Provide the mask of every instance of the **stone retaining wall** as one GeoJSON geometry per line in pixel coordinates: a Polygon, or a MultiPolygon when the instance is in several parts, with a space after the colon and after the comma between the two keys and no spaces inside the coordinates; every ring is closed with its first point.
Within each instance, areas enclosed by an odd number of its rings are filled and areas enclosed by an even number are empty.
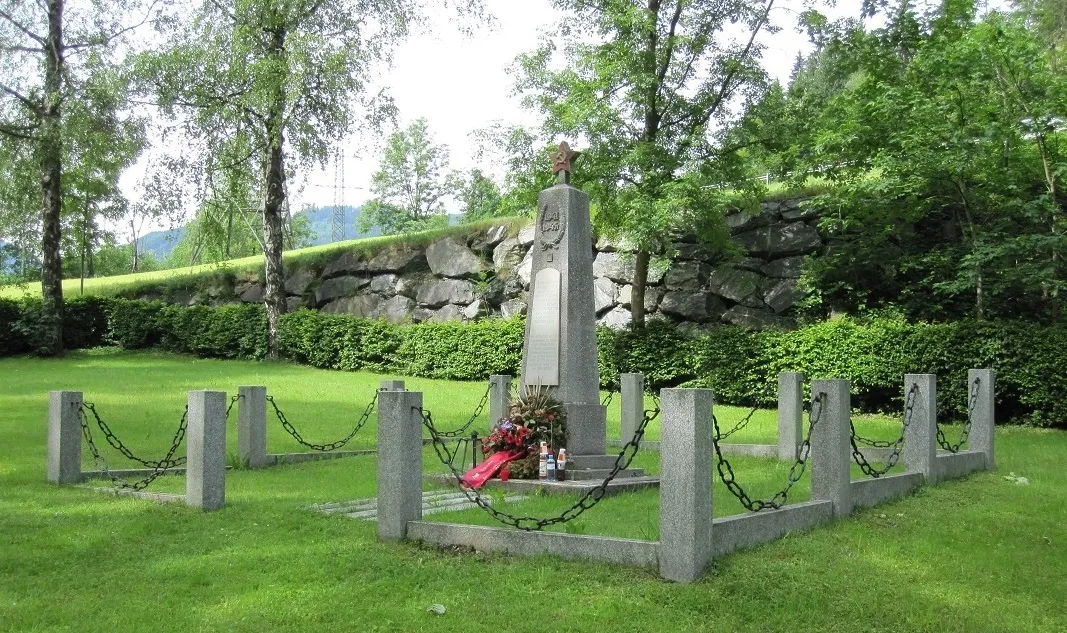
{"type": "MultiPolygon", "coordinates": [[[[511,236],[506,225],[493,226],[465,236],[444,237],[426,246],[394,247],[374,253],[343,252],[321,266],[289,268],[285,285],[290,309],[306,307],[326,312],[397,321],[470,321],[491,316],[509,317],[525,313],[531,273],[534,230],[532,223],[511,236]]],[[[735,213],[725,217],[737,243],[745,250],[745,258],[725,264],[710,246],[683,239],[675,244],[678,254],[670,264],[651,265],[644,304],[649,317],[661,316],[695,329],[726,322],[754,327],[792,327],[791,307],[804,296],[796,287],[804,257],[822,251],[824,241],[816,229],[817,218],[800,199],[763,203],[757,213],[735,213]]],[[[600,324],[620,329],[630,323],[634,255],[624,247],[601,239],[594,244],[595,306],[600,324]]],[[[264,290],[256,273],[238,278],[232,288],[212,288],[171,298],[184,303],[261,302],[264,290]]],[[[142,298],[157,298],[150,290],[142,298]]]]}

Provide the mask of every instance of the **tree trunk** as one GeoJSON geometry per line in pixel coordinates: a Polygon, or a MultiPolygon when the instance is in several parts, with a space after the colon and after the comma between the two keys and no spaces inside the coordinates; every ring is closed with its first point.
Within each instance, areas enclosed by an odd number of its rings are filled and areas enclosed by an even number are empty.
{"type": "Polygon", "coordinates": [[[40,172],[39,176],[42,193],[42,338],[37,352],[48,355],[63,355],[63,305],[61,245],[61,219],[62,197],[61,183],[62,165],[62,144],[60,115],[63,63],[62,24],[63,0],[47,0],[49,30],[45,48],[44,100],[41,111],[40,172]]]}
{"type": "MultiPolygon", "coordinates": [[[[265,290],[264,297],[268,324],[268,356],[276,359],[279,355],[277,344],[277,330],[281,315],[286,312],[286,299],[284,287],[283,250],[284,229],[282,213],[284,209],[285,195],[284,183],[283,124],[284,91],[282,83],[278,82],[267,120],[267,134],[269,141],[269,155],[265,186],[264,223],[265,290]]],[[[272,54],[280,57],[284,56],[284,45],[286,33],[283,29],[278,29],[273,33],[272,54]]]]}
{"type": "Polygon", "coordinates": [[[641,249],[636,254],[634,275],[631,296],[632,327],[635,331],[644,327],[645,321],[644,299],[646,290],[650,255],[647,250],[641,249]]]}

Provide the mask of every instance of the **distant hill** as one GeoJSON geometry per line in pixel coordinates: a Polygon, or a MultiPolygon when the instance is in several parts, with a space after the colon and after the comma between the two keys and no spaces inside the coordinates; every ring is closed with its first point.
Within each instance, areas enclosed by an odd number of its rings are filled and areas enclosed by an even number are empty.
{"type": "MultiPolygon", "coordinates": [[[[311,245],[319,245],[328,243],[332,241],[332,227],[334,206],[329,206],[313,208],[299,212],[293,216],[305,216],[309,218],[313,237],[311,245]]],[[[358,220],[362,208],[345,205],[344,209],[345,213],[345,230],[344,239],[348,240],[369,237],[379,236],[381,232],[377,227],[373,227],[368,233],[360,233],[357,228],[358,220]]]]}
{"type": "MultiPolygon", "coordinates": [[[[161,260],[166,259],[185,235],[185,226],[169,230],[150,232],[140,238],[142,252],[151,252],[161,260]]],[[[332,206],[314,207],[304,211],[297,212],[294,217],[305,216],[309,218],[312,235],[311,245],[321,245],[332,241],[332,226],[334,207],[332,206]]],[[[380,235],[380,230],[376,228],[365,234],[358,232],[357,225],[361,208],[345,205],[345,239],[347,240],[380,235]]]]}

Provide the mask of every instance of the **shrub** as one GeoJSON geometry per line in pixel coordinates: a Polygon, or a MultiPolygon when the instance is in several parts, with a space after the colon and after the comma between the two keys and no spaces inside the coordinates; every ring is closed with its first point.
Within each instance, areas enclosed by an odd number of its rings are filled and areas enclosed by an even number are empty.
{"type": "MultiPolygon", "coordinates": [[[[774,405],[779,371],[801,371],[810,378],[846,378],[852,382],[852,406],[865,411],[900,411],[903,406],[903,373],[937,373],[940,419],[961,418],[966,414],[969,392],[967,370],[984,366],[997,371],[997,418],[1067,428],[1067,376],[1067,328],[1011,321],[996,322],[908,323],[898,318],[883,317],[861,321],[843,318],[787,332],[723,326],[691,338],[668,323],[652,321],[638,333],[597,330],[601,385],[617,387],[619,372],[644,372],[649,389],[677,386],[705,386],[714,389],[718,403],[774,405]]],[[[282,317],[277,334],[281,356],[319,368],[367,371],[454,380],[483,380],[496,373],[519,374],[525,320],[490,319],[471,324],[453,323],[394,324],[302,309],[282,317]]],[[[129,349],[156,347],[206,357],[260,359],[267,353],[266,316],[261,305],[187,306],[123,299],[78,298],[68,302],[64,327],[68,347],[95,346],[107,341],[129,349]]],[[[0,300],[0,355],[24,353],[37,349],[40,302],[0,300]]]]}

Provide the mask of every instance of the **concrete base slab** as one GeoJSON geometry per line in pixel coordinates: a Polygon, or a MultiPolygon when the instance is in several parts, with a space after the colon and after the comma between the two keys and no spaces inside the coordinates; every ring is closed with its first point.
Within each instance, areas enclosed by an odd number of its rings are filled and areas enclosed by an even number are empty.
{"type": "Polygon", "coordinates": [[[342,451],[324,452],[293,453],[285,454],[269,454],[266,456],[268,465],[290,464],[333,459],[372,454],[377,454],[376,450],[370,449],[368,450],[342,451]]]}
{"type": "Polygon", "coordinates": [[[782,508],[715,519],[712,526],[712,544],[714,556],[718,557],[739,550],[751,548],[763,543],[777,539],[791,532],[805,530],[821,523],[830,522],[834,510],[830,501],[813,501],[788,505],[782,508]]]}
{"type": "Polygon", "coordinates": [[[921,473],[905,473],[894,475],[887,475],[879,478],[854,481],[851,484],[853,507],[873,507],[891,499],[902,497],[923,483],[924,478],[921,473]]]}
{"type": "MultiPolygon", "coordinates": [[[[551,482],[540,480],[524,480],[512,479],[504,483],[498,479],[492,479],[483,484],[483,489],[495,489],[533,494],[539,492],[552,495],[568,495],[581,494],[600,485],[604,478],[596,480],[569,480],[562,482],[551,482]]],[[[608,484],[604,495],[609,495],[638,490],[659,487],[659,477],[618,477],[608,484]]],[[[438,475],[426,474],[422,479],[435,483],[458,487],[456,479],[451,475],[442,474],[438,475]]]]}
{"type": "Polygon", "coordinates": [[[659,543],[649,541],[549,532],[520,531],[514,529],[419,521],[408,522],[408,538],[435,545],[468,547],[475,550],[527,556],[542,554],[550,554],[573,560],[586,560],[646,567],[657,567],[659,543]]]}
{"type": "Polygon", "coordinates": [[[958,453],[939,452],[936,457],[936,465],[939,481],[960,477],[986,468],[986,454],[981,452],[962,451],[958,453]]]}
{"type": "Polygon", "coordinates": [[[127,489],[84,485],[78,487],[83,487],[96,492],[101,492],[117,496],[123,496],[132,497],[154,501],[161,503],[173,503],[184,504],[186,500],[186,496],[182,494],[178,494],[151,492],[142,490],[138,491],[127,489]]]}
{"type": "MultiPolygon", "coordinates": [[[[377,498],[366,499],[313,505],[311,509],[327,515],[335,515],[340,514],[346,517],[366,520],[372,522],[377,520],[377,498]]],[[[463,492],[431,491],[423,491],[422,515],[470,509],[477,506],[469,500],[463,492]]],[[[524,500],[528,497],[521,495],[510,495],[503,498],[508,502],[515,502],[524,500]]],[[[487,502],[492,503],[492,499],[488,497],[487,502]]]]}

